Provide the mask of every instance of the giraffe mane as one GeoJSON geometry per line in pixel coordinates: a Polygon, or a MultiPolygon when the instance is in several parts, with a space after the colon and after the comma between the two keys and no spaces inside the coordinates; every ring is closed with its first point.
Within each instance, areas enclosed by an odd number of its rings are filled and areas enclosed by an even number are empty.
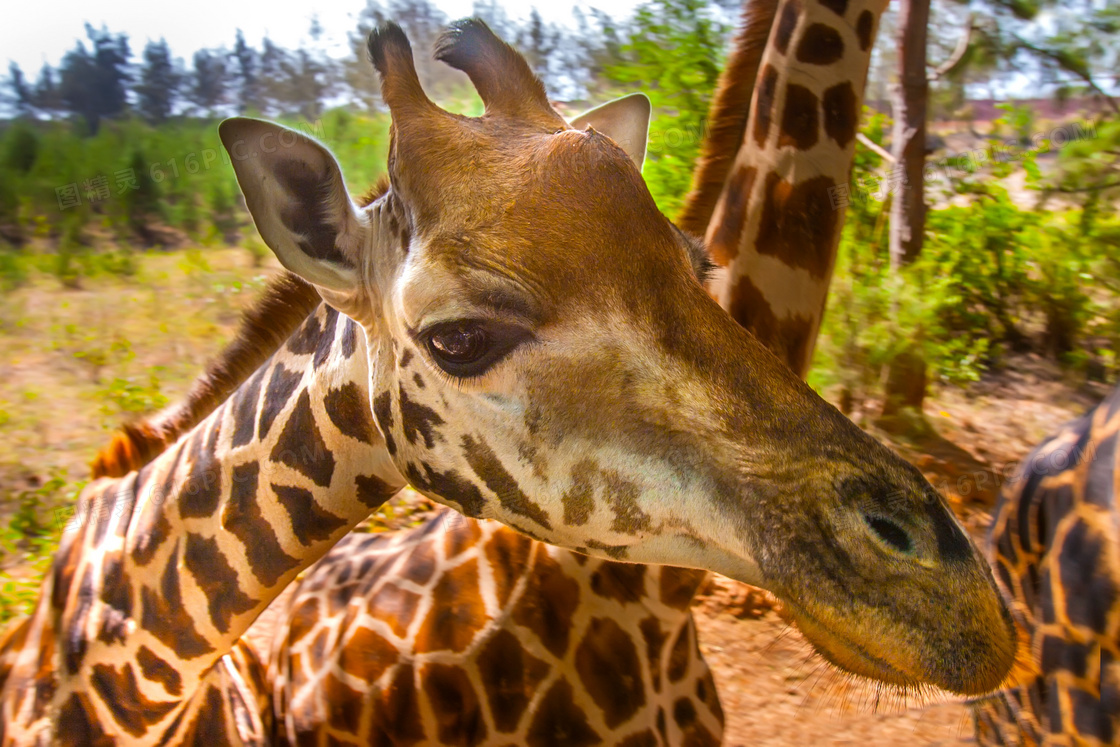
{"type": "Polygon", "coordinates": [[[700,155],[693,173],[692,185],[675,222],[687,231],[704,237],[727,177],[742,145],[749,116],[750,105],[760,64],[777,11],[778,0],[748,0],[743,9],[738,30],[732,42],[731,50],[709,110],[707,135],[702,142],[700,155]]]}

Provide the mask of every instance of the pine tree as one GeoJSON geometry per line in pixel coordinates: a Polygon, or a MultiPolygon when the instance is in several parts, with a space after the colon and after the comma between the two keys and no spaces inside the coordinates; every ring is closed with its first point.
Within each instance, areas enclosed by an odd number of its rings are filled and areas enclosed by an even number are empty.
{"type": "Polygon", "coordinates": [[[33,97],[33,93],[27,82],[21,69],[15,62],[9,62],[9,81],[12,91],[12,99],[18,114],[25,115],[30,113],[32,107],[33,97]]]}
{"type": "Polygon", "coordinates": [[[143,51],[144,63],[140,73],[140,82],[135,89],[138,99],[138,111],[143,118],[153,124],[159,124],[167,120],[174,108],[181,80],[172,61],[169,47],[164,39],[157,42],[149,42],[143,51]]]}
{"type": "Polygon", "coordinates": [[[247,44],[242,31],[238,29],[236,33],[236,38],[233,55],[236,61],[236,73],[238,80],[238,112],[242,114],[250,110],[262,111],[264,107],[261,98],[258,76],[259,61],[257,52],[247,44]]]}
{"type": "Polygon", "coordinates": [[[126,34],[113,35],[104,28],[99,31],[87,23],[86,31],[92,46],[92,53],[80,42],[63,59],[60,70],[59,97],[66,110],[83,117],[91,134],[96,134],[102,118],[116,116],[124,112],[126,105],[126,86],[131,80],[128,70],[128,61],[131,55],[126,34]]]}
{"type": "Polygon", "coordinates": [[[225,61],[222,55],[203,49],[195,53],[193,57],[193,73],[189,98],[198,108],[209,114],[213,114],[214,110],[225,102],[227,87],[227,75],[225,61]]]}

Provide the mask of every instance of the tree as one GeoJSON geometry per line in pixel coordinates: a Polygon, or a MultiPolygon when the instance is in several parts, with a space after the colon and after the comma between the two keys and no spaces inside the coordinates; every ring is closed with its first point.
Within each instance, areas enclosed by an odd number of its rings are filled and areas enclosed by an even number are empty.
{"type": "Polygon", "coordinates": [[[535,6],[531,12],[529,22],[517,36],[519,48],[533,70],[542,80],[550,91],[555,90],[555,82],[551,74],[551,63],[560,44],[560,33],[554,25],[545,23],[535,6]]]}
{"type": "Polygon", "coordinates": [[[181,78],[172,61],[169,47],[164,39],[157,42],[148,42],[143,53],[144,63],[140,73],[140,82],[136,87],[138,112],[144,119],[153,124],[165,122],[172,112],[178,95],[181,78]]]}
{"type": "Polygon", "coordinates": [[[193,72],[189,98],[198,108],[212,115],[215,109],[225,102],[227,87],[227,74],[224,56],[204,49],[195,53],[193,57],[193,72]]]}
{"type": "Polygon", "coordinates": [[[892,98],[894,123],[892,139],[892,155],[903,177],[897,180],[891,206],[889,240],[889,249],[892,268],[897,269],[912,262],[920,253],[924,234],[926,209],[923,178],[926,140],[926,113],[929,85],[927,69],[927,32],[929,20],[929,0],[900,0],[898,21],[899,79],[892,98]]]}
{"type": "Polygon", "coordinates": [[[87,23],[85,28],[92,46],[92,53],[79,41],[75,48],[64,57],[60,69],[59,96],[66,110],[83,117],[91,134],[97,134],[102,118],[116,116],[124,112],[127,100],[126,86],[132,80],[128,70],[128,61],[131,56],[126,34],[113,35],[104,27],[98,31],[87,23]]]}
{"type": "Polygon", "coordinates": [[[12,97],[17,113],[23,115],[29,114],[31,110],[33,101],[33,92],[28,84],[20,67],[14,62],[10,62],[9,67],[9,84],[12,90],[12,97]]]}
{"type": "Polygon", "coordinates": [[[263,110],[264,106],[261,100],[260,88],[257,75],[259,64],[257,52],[247,44],[242,31],[237,29],[234,50],[234,57],[236,61],[236,73],[238,80],[238,113],[244,113],[249,110],[263,110]]]}
{"type": "Polygon", "coordinates": [[[64,110],[57,74],[48,64],[44,64],[34,88],[34,98],[35,106],[42,111],[50,113],[58,112],[64,110]]]}

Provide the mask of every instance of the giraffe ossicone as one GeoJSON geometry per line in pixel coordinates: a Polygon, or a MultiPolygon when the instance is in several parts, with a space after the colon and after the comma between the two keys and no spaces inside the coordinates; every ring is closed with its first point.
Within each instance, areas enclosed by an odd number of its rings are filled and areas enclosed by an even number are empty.
{"type": "MultiPolygon", "coordinates": [[[[168,451],[125,479],[92,483],[80,498],[85,506],[123,499],[125,508],[65,536],[32,621],[38,646],[26,645],[4,676],[3,724],[31,724],[49,713],[60,734],[110,734],[153,745],[181,727],[182,705],[270,600],[372,510],[406,484],[470,516],[492,518],[545,542],[606,558],[707,569],[769,589],[782,598],[822,655],[850,671],[905,686],[924,682],[971,694],[1000,684],[1016,653],[1010,619],[983,560],[942,501],[920,474],[825,403],[710,298],[697,278],[703,254],[657,210],[629,151],[613,142],[608,121],[573,130],[552,108],[524,59],[475,20],[454,25],[438,44],[437,57],[469,74],[487,108],[479,119],[448,114],[430,101],[419,84],[405,34],[391,23],[371,34],[370,50],[393,121],[388,193],[363,208],[350,198],[336,160],[322,144],[276,125],[240,118],[219,129],[260,234],[284,265],[315,285],[329,306],[313,317],[230,398],[168,451]]],[[[643,129],[628,116],[625,134],[643,129]]]]}

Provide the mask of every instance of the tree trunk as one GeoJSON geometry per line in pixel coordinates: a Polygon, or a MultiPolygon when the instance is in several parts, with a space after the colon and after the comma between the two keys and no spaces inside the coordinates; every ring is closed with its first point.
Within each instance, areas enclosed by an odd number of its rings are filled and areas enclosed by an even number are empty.
{"type": "Polygon", "coordinates": [[[894,92],[894,123],[891,150],[896,162],[891,186],[896,195],[892,202],[889,241],[892,268],[896,269],[914,261],[920,253],[923,241],[926,212],[923,178],[925,161],[928,84],[926,61],[927,31],[929,16],[929,0],[900,0],[898,33],[899,53],[899,83],[894,92]]]}
{"type": "MultiPolygon", "coordinates": [[[[926,214],[923,173],[925,164],[928,82],[926,61],[929,0],[901,0],[898,14],[899,82],[894,91],[892,151],[895,161],[889,187],[893,194],[890,211],[889,244],[891,267],[894,272],[916,260],[922,249],[926,214]]],[[[919,349],[915,347],[902,353],[888,365],[883,415],[893,415],[902,407],[914,408],[920,414],[925,393],[926,365],[919,349]]]]}

